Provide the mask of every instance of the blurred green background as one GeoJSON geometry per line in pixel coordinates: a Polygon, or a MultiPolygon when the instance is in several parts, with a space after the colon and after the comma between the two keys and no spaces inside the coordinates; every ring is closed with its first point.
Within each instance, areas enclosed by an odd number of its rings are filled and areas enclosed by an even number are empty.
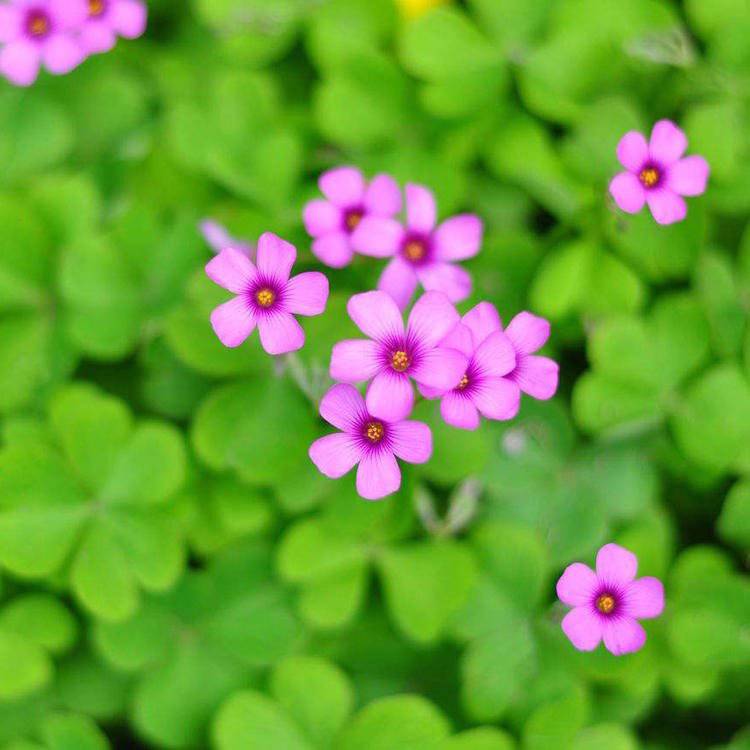
{"type": "MultiPolygon", "coordinates": [[[[57,79],[45,75],[32,90],[0,88],[0,749],[97,750],[104,748],[215,748],[219,750],[598,750],[748,748],[750,691],[750,227],[750,3],[746,0],[469,0],[464,4],[369,0],[152,0],[148,34],[57,79]],[[346,162],[434,188],[442,216],[471,209],[487,222],[483,252],[470,263],[476,300],[489,299],[508,317],[526,308],[554,322],[549,352],[562,363],[561,393],[548,404],[526,402],[519,420],[466,433],[442,426],[431,403],[418,408],[436,432],[433,462],[407,469],[401,494],[373,505],[356,498],[351,477],[333,483],[316,474],[305,452],[324,428],[312,402],[251,340],[238,350],[223,350],[208,326],[208,313],[227,296],[202,273],[210,254],[195,225],[209,215],[250,240],[271,229],[298,245],[301,266],[315,267],[300,215],[321,171],[346,162]],[[609,540],[638,553],[641,573],[661,576],[668,592],[665,616],[647,624],[648,644],[638,655],[578,654],[563,636],[553,585],[568,562],[587,561],[609,540]],[[670,228],[616,211],[606,193],[620,135],[666,116],[678,121],[713,168],[708,193],[690,201],[688,220],[670,228]]],[[[374,286],[383,263],[362,258],[346,270],[328,272],[333,291],[326,315],[306,321],[305,377],[322,387],[332,342],[353,333],[343,311],[348,295],[374,286]]]]}

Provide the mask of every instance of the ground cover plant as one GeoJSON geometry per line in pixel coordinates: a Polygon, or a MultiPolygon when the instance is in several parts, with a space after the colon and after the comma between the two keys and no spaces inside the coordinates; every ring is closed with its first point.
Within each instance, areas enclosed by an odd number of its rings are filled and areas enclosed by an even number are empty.
{"type": "Polygon", "coordinates": [[[747,749],[750,694],[750,166],[750,9],[744,0],[631,0],[614,4],[590,0],[189,0],[3,0],[0,4],[0,495],[0,750],[209,749],[222,750],[636,750],[747,749]]]}

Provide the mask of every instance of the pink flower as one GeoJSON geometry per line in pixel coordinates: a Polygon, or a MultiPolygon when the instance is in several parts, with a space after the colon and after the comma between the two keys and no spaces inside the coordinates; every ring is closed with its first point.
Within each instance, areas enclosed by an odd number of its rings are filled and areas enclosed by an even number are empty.
{"type": "Polygon", "coordinates": [[[545,344],[550,334],[550,323],[545,319],[524,311],[516,315],[505,329],[505,333],[512,344],[516,354],[516,368],[505,376],[517,383],[521,391],[539,400],[547,400],[554,395],[558,387],[559,365],[551,359],[533,354],[545,344]]]}
{"type": "Polygon", "coordinates": [[[519,410],[521,392],[518,384],[504,377],[516,369],[516,354],[512,344],[502,329],[498,314],[494,306],[487,302],[482,302],[465,314],[461,321],[441,343],[441,347],[448,347],[462,352],[468,359],[467,368],[455,387],[446,393],[422,386],[418,389],[427,398],[441,397],[441,415],[448,424],[461,429],[476,430],[480,423],[480,415],[493,420],[511,420],[519,410]]]}
{"type": "Polygon", "coordinates": [[[214,252],[218,253],[227,248],[231,247],[252,258],[253,249],[251,244],[239,239],[232,237],[223,226],[212,220],[206,219],[199,224],[199,229],[207,243],[209,244],[214,252]]]}
{"type": "Polygon", "coordinates": [[[0,42],[4,45],[0,54],[0,73],[17,86],[29,86],[35,82],[42,64],[52,74],[65,74],[77,67],[87,56],[74,35],[87,15],[87,0],[10,0],[8,4],[0,5],[0,42]]]}
{"type": "Polygon", "coordinates": [[[293,316],[297,315],[312,316],[321,314],[325,308],[329,292],[328,280],[322,273],[308,272],[289,278],[296,256],[296,248],[272,233],[264,233],[258,241],[256,266],[244,254],[232,247],[224,249],[207,264],[206,273],[214,282],[238,296],[219,306],[211,313],[211,323],[221,342],[228,347],[236,347],[243,343],[257,325],[259,329],[261,344],[267,353],[276,355],[297,350],[303,346],[305,338],[304,331],[293,316]]]}
{"type": "Polygon", "coordinates": [[[401,474],[396,458],[411,463],[426,463],[432,454],[432,437],[429,427],[422,422],[406,420],[389,421],[369,410],[359,392],[352,385],[338,384],[332,387],[321,400],[320,413],[323,418],[341,431],[316,440],[309,449],[310,458],[321,472],[331,478],[340,478],[358,464],[356,488],[362,498],[376,500],[398,491],[401,483],[401,474]]]}
{"type": "Polygon", "coordinates": [[[644,577],[634,581],[638,562],[634,554],[615,544],[610,543],[602,547],[596,556],[596,573],[583,563],[574,563],[567,567],[557,584],[557,594],[561,601],[574,608],[562,619],[562,629],[576,648],[583,651],[592,651],[603,639],[606,648],[616,656],[641,650],[647,635],[637,620],[659,617],[664,607],[663,584],[656,577],[644,577]]]}
{"type": "Polygon", "coordinates": [[[436,228],[436,206],[433,193],[425,187],[408,183],[406,190],[407,226],[403,226],[395,220],[374,217],[362,225],[362,230],[353,239],[354,248],[362,254],[378,257],[393,257],[380,278],[378,288],[390,294],[402,310],[409,304],[419,281],[424,289],[443,292],[452,302],[462,301],[470,295],[472,287],[471,277],[464,269],[451,262],[471,258],[479,252],[483,234],[483,224],[477,216],[469,214],[458,215],[445,221],[436,228]]]}
{"type": "Polygon", "coordinates": [[[114,47],[118,35],[125,38],[132,39],[142,36],[146,28],[147,12],[145,3],[140,0],[87,0],[88,14],[80,29],[80,40],[87,54],[103,53],[110,50],[114,47]]]}
{"type": "Polygon", "coordinates": [[[331,377],[335,380],[352,383],[372,379],[365,396],[369,412],[395,423],[409,415],[413,407],[414,395],[411,378],[421,385],[445,391],[454,386],[466,371],[468,360],[462,352],[438,346],[439,342],[450,332],[459,320],[458,313],[445,295],[438,292],[427,292],[414,304],[405,329],[401,312],[391,297],[383,291],[372,291],[352,296],[347,307],[350,317],[371,340],[348,340],[337,343],[333,349],[330,367],[331,377]]]}
{"type": "Polygon", "coordinates": [[[341,167],[326,172],[319,178],[319,187],[328,200],[318,199],[306,203],[303,216],[306,229],[314,239],[312,246],[313,253],[325,264],[338,269],[351,263],[354,252],[354,239],[366,231],[371,218],[387,219],[401,211],[401,195],[398,185],[392,177],[384,174],[377,175],[368,185],[360,171],[353,167],[341,167]]]}
{"type": "Polygon", "coordinates": [[[626,170],[617,174],[610,183],[609,190],[618,206],[627,213],[638,213],[647,202],[654,219],[660,224],[669,224],[683,220],[687,212],[686,203],[681,196],[696,196],[705,192],[710,167],[702,156],[681,158],[687,147],[687,139],[683,131],[669,120],[660,120],[654,125],[649,143],[640,132],[630,131],[623,136],[617,146],[617,157],[626,170]]]}

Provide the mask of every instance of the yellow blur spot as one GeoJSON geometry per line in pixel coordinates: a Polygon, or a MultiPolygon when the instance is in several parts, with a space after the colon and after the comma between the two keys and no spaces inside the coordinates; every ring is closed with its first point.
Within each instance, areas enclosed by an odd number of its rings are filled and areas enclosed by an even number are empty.
{"type": "Polygon", "coordinates": [[[417,18],[433,8],[447,4],[448,0],[396,0],[397,5],[403,17],[410,20],[417,18]]]}

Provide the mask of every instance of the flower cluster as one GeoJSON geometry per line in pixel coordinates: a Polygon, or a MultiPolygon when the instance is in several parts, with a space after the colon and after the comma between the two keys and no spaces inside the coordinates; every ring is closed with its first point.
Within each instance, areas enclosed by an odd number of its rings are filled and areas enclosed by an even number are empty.
{"type": "Polygon", "coordinates": [[[504,331],[497,311],[489,302],[481,302],[461,318],[449,298],[441,292],[425,291],[412,308],[406,323],[395,301],[381,290],[354,295],[348,302],[348,314],[368,339],[344,340],[333,346],[329,375],[339,382],[327,395],[336,405],[335,413],[321,405],[321,416],[343,432],[322,438],[311,445],[310,456],[320,471],[331,478],[341,477],[358,463],[357,490],[365,499],[379,499],[399,489],[401,477],[395,456],[412,463],[426,462],[431,454],[431,432],[425,424],[407,421],[415,402],[414,382],[424,398],[441,400],[441,414],[447,423],[459,428],[472,430],[478,428],[481,415],[490,420],[511,420],[518,412],[522,391],[540,399],[550,398],[557,389],[558,365],[550,359],[534,355],[549,336],[549,323],[529,313],[520,313],[504,331]],[[368,382],[365,399],[350,384],[368,382]],[[406,430],[411,437],[407,447],[402,437],[406,430]]]}
{"type": "Polygon", "coordinates": [[[399,186],[391,176],[380,174],[367,183],[359,170],[353,167],[339,167],[320,176],[319,187],[325,198],[310,201],[304,208],[304,223],[313,240],[312,251],[324,264],[337,268],[349,265],[355,253],[378,258],[390,258],[378,282],[378,288],[388,293],[402,309],[408,306],[419,284],[425,291],[441,291],[452,302],[460,302],[470,296],[473,282],[467,271],[454,262],[474,257],[480,250],[483,233],[482,221],[474,214],[464,214],[453,217],[437,225],[437,208],[433,193],[425,187],[407,183],[405,190],[405,222],[399,221],[396,217],[402,210],[403,201],[399,186]]]}
{"type": "Polygon", "coordinates": [[[19,86],[29,86],[35,82],[42,66],[55,75],[67,74],[80,65],[90,55],[106,52],[113,48],[118,36],[137,39],[146,29],[147,9],[144,0],[8,0],[0,6],[0,73],[12,83],[19,86]]]}

